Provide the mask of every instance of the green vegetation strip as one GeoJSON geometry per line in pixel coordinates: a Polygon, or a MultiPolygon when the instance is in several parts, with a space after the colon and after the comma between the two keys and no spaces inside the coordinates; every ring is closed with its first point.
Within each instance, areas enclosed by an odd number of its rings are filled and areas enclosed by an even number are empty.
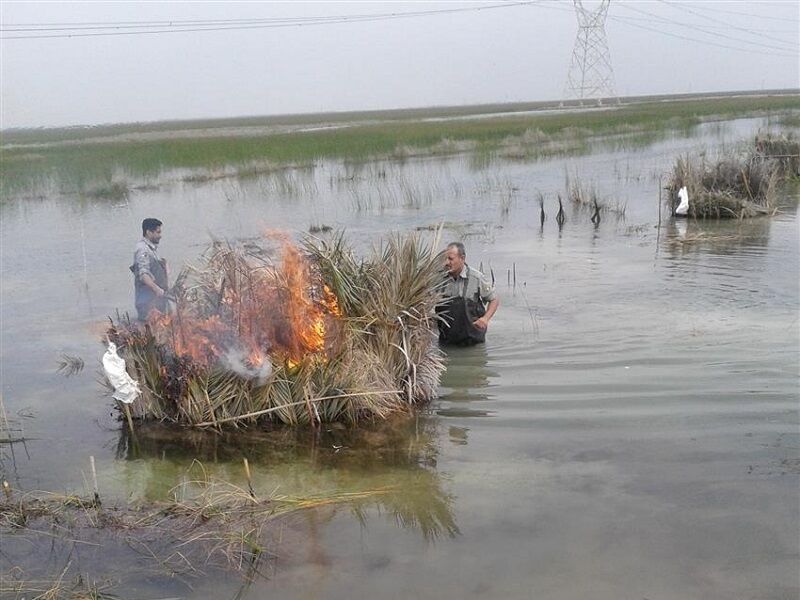
{"type": "Polygon", "coordinates": [[[534,132],[550,141],[607,134],[643,132],[690,127],[708,118],[756,115],[788,115],[800,109],[800,95],[762,97],[736,97],[696,100],[650,102],[596,110],[576,110],[546,114],[531,114],[432,121],[413,120],[355,124],[341,127],[302,132],[186,138],[176,131],[175,136],[145,141],[102,141],[95,139],[67,145],[53,145],[6,147],[0,157],[3,196],[31,189],[46,180],[57,179],[61,191],[81,191],[88,181],[112,181],[112,175],[122,172],[133,178],[154,177],[169,169],[220,169],[229,165],[238,165],[242,174],[293,165],[306,165],[320,159],[340,159],[358,161],[397,156],[449,153],[463,149],[466,142],[472,150],[491,151],[518,140],[527,132],[534,132]]]}

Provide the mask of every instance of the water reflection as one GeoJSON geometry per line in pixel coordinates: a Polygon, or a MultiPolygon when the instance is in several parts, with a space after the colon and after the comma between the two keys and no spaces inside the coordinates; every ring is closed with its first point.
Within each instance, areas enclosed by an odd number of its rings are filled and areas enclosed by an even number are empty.
{"type": "Polygon", "coordinates": [[[474,346],[462,348],[458,347],[448,348],[448,367],[442,378],[440,392],[441,405],[435,410],[439,416],[458,417],[479,417],[492,415],[493,411],[476,407],[472,404],[492,401],[489,391],[491,377],[497,377],[498,373],[494,370],[489,368],[489,356],[485,343],[474,346]]]}
{"type": "Polygon", "coordinates": [[[50,528],[45,517],[14,534],[3,524],[4,552],[0,558],[0,571],[15,569],[29,579],[59,572],[68,580],[80,573],[87,581],[114,578],[126,592],[147,590],[188,592],[195,576],[238,572],[245,582],[233,576],[224,595],[236,597],[247,591],[250,580],[273,576],[280,568],[275,559],[279,554],[284,563],[310,565],[318,570],[314,577],[328,577],[335,561],[335,548],[326,543],[324,532],[335,520],[355,520],[364,533],[378,519],[419,535],[426,544],[460,535],[454,514],[454,498],[447,490],[448,482],[436,469],[439,435],[437,420],[421,417],[380,424],[355,431],[336,426],[310,432],[286,428],[267,432],[243,431],[183,431],[158,425],[139,428],[134,434],[122,428],[117,441],[117,476],[126,499],[120,506],[141,505],[141,523],[163,502],[193,503],[216,484],[224,490],[252,490],[257,501],[285,498],[308,507],[275,519],[267,512],[240,531],[240,522],[210,506],[200,514],[209,520],[174,525],[169,515],[180,515],[182,510],[165,512],[156,525],[137,526],[107,500],[95,517],[81,511],[69,518],[68,536],[58,533],[37,534],[50,528]],[[81,549],[81,560],[70,560],[77,543],[81,549]],[[248,458],[252,480],[247,478],[242,458],[248,458]],[[109,528],[122,531],[111,536],[109,528]]]}
{"type": "Polygon", "coordinates": [[[300,431],[288,428],[265,432],[232,431],[228,432],[181,431],[157,425],[142,428],[132,436],[126,428],[121,431],[117,447],[117,457],[123,460],[124,483],[128,496],[153,501],[174,496],[176,483],[187,479],[194,468],[201,464],[204,475],[218,478],[245,488],[251,483],[257,497],[280,495],[314,497],[324,494],[339,496],[373,490],[387,490],[373,497],[336,506],[332,511],[351,510],[365,527],[370,513],[383,514],[402,527],[418,531],[428,541],[459,533],[452,510],[454,499],[446,490],[446,480],[436,471],[439,437],[438,425],[435,419],[420,417],[353,430],[336,425],[314,431],[300,431]],[[242,458],[248,458],[253,481],[248,483],[242,458]]]}
{"type": "Polygon", "coordinates": [[[662,246],[666,249],[669,256],[674,258],[694,254],[739,255],[743,253],[763,252],[769,244],[770,230],[772,219],[766,217],[741,220],[704,220],[671,218],[666,224],[662,246]]]}
{"type": "Polygon", "coordinates": [[[456,445],[468,445],[468,434],[470,430],[469,428],[465,427],[450,426],[448,429],[449,438],[450,442],[456,445]]]}

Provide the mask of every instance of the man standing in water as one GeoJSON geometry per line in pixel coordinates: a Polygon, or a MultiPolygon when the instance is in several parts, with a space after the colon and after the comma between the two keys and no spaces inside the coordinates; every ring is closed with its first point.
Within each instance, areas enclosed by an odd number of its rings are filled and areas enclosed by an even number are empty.
{"type": "Polygon", "coordinates": [[[136,245],[133,264],[130,268],[134,275],[135,281],[135,303],[138,319],[144,321],[153,309],[163,313],[167,311],[167,304],[165,295],[168,288],[168,272],[166,260],[158,257],[157,250],[162,234],[161,227],[163,222],[154,218],[145,218],[142,223],[143,238],[136,245]]]}
{"type": "Polygon", "coordinates": [[[445,300],[436,310],[441,318],[439,322],[439,339],[441,344],[467,346],[484,342],[488,324],[499,306],[499,300],[493,287],[486,280],[481,272],[470,267],[465,263],[466,255],[464,246],[460,241],[448,244],[445,253],[445,265],[446,271],[444,289],[445,300]]]}

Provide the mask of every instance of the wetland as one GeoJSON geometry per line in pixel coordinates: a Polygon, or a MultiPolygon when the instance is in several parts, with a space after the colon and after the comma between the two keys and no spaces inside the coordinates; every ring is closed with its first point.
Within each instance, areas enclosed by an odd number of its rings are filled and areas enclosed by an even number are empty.
{"type": "Polygon", "coordinates": [[[798,384],[800,353],[797,184],[783,186],[776,216],[743,220],[674,220],[664,202],[666,178],[677,156],[728,149],[765,131],[796,132],[800,101],[793,97],[721,100],[717,107],[685,102],[563,114],[502,116],[427,123],[418,118],[389,122],[372,114],[357,126],[330,119],[325,129],[236,135],[165,135],[97,141],[78,143],[61,134],[3,132],[1,393],[7,416],[26,442],[0,445],[0,474],[17,498],[37,491],[92,496],[91,456],[103,507],[83,507],[58,521],[40,514],[35,527],[3,527],[0,597],[29,599],[60,585],[51,598],[92,591],[130,599],[305,598],[797,598],[800,530],[798,384]],[[194,262],[213,237],[246,240],[278,228],[298,237],[307,231],[344,230],[362,253],[391,233],[417,232],[465,242],[468,263],[493,275],[501,301],[484,346],[451,349],[437,397],[415,416],[352,429],[340,425],[300,430],[206,432],[151,426],[129,435],[98,380],[107,317],[134,308],[129,266],[142,217],[164,221],[160,252],[173,266],[194,262]],[[255,571],[215,541],[192,554],[184,543],[199,530],[170,528],[175,536],[93,526],[97,514],[135,505],[150,510],[202,500],[212,484],[276,502],[261,536],[255,571]],[[569,181],[592,189],[602,208],[597,222],[587,206],[567,200],[569,181]],[[57,371],[62,355],[81,357],[86,366],[67,377],[57,371]],[[564,200],[564,223],[556,222],[559,194],[564,200]]]}

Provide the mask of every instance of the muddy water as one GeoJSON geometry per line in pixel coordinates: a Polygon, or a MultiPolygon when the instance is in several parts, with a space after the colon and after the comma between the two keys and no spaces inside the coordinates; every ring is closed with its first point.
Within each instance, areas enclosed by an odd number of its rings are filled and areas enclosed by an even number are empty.
{"type": "Polygon", "coordinates": [[[461,156],[355,166],[335,163],[254,178],[180,182],[176,174],[165,176],[157,189],[133,191],[127,201],[107,202],[64,196],[2,204],[2,394],[7,409],[25,428],[26,446],[2,447],[2,473],[17,489],[84,490],[90,455],[98,462],[100,493],[113,498],[159,499],[186,478],[196,458],[214,475],[242,485],[241,457],[249,457],[258,493],[319,494],[395,487],[391,496],[355,507],[340,505],[314,510],[283,524],[263,569],[270,576],[245,586],[237,575],[126,577],[119,565],[134,560],[115,540],[102,539],[105,550],[32,547],[9,535],[3,540],[2,571],[18,564],[59,574],[67,563],[84,572],[105,569],[122,580],[115,592],[123,597],[250,598],[794,598],[798,597],[800,437],[798,426],[798,274],[798,215],[793,208],[772,219],[740,223],[676,223],[658,215],[659,178],[678,153],[727,145],[765,125],[758,120],[714,124],[647,144],[624,138],[607,141],[586,156],[527,162],[461,156]],[[334,427],[315,436],[305,434],[243,435],[234,440],[153,430],[134,444],[124,437],[96,381],[104,316],[132,308],[129,262],[139,222],[148,215],[165,221],[162,253],[176,266],[199,255],[211,234],[235,238],[255,236],[268,227],[299,231],[322,224],[345,229],[360,248],[387,233],[445,224],[445,238],[465,240],[470,264],[493,270],[502,303],[484,347],[451,351],[439,398],[420,418],[353,434],[334,427]],[[610,207],[596,228],[588,211],[565,202],[566,224],[556,226],[557,192],[564,193],[565,174],[594,186],[610,207]],[[70,379],[54,373],[61,353],[83,356],[87,369],[70,379]],[[544,194],[547,219],[540,226],[537,193],[544,194]]]}

